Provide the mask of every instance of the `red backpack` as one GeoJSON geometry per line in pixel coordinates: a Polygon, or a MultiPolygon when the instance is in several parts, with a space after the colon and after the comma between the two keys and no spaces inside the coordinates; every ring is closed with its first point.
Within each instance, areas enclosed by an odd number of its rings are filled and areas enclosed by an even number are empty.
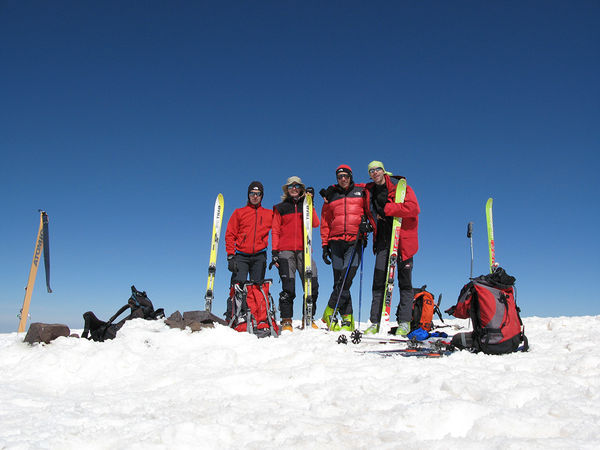
{"type": "Polygon", "coordinates": [[[255,335],[260,338],[269,336],[278,337],[279,330],[275,317],[275,309],[270,291],[272,280],[265,280],[261,282],[247,282],[242,285],[236,284],[231,288],[232,308],[229,326],[240,332],[247,332],[255,335]]]}
{"type": "Polygon", "coordinates": [[[500,354],[511,353],[519,350],[519,345],[523,342],[522,351],[528,351],[528,343],[520,316],[520,310],[516,304],[514,284],[515,278],[507,274],[502,268],[498,267],[490,274],[477,277],[463,287],[459,296],[457,304],[445,312],[461,319],[471,318],[473,325],[473,332],[459,333],[453,337],[452,344],[459,348],[464,348],[488,354],[500,354]]]}

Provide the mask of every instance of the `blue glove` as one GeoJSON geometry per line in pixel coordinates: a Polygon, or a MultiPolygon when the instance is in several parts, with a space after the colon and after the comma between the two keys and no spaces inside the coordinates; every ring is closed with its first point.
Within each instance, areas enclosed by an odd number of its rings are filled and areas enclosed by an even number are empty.
{"type": "Polygon", "coordinates": [[[448,334],[444,332],[434,332],[429,334],[429,337],[436,337],[447,338],[448,336],[448,334]]]}
{"type": "Polygon", "coordinates": [[[410,339],[415,339],[419,341],[422,341],[429,338],[430,334],[425,330],[423,328],[419,327],[413,331],[406,336],[410,339]]]}

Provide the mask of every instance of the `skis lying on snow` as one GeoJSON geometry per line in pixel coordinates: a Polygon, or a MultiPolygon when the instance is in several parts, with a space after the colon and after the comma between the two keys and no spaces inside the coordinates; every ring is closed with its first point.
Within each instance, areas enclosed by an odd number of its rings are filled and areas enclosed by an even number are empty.
{"type": "Polygon", "coordinates": [[[398,354],[401,356],[437,357],[449,355],[455,351],[455,347],[444,341],[439,340],[430,343],[414,342],[408,342],[407,347],[399,348],[389,348],[373,350],[368,350],[356,351],[359,353],[369,353],[385,355],[391,355],[398,354]]]}
{"type": "MultiPolygon", "coordinates": [[[[356,350],[357,353],[372,353],[387,356],[397,354],[401,356],[436,357],[447,356],[455,351],[455,347],[448,342],[441,339],[430,341],[419,341],[415,339],[411,339],[392,337],[364,336],[359,330],[355,330],[350,336],[352,343],[357,344],[366,341],[365,343],[382,344],[390,344],[384,348],[379,348],[375,350],[356,350]],[[399,348],[394,345],[406,345],[399,348]]],[[[348,340],[347,336],[343,334],[338,337],[337,344],[347,344],[348,340]]]]}
{"type": "Polygon", "coordinates": [[[396,355],[404,357],[412,357],[435,358],[439,358],[444,356],[448,356],[454,352],[454,350],[445,350],[423,349],[414,349],[408,348],[406,349],[375,350],[366,351],[358,352],[361,353],[369,353],[378,354],[382,356],[392,356],[396,355]]]}

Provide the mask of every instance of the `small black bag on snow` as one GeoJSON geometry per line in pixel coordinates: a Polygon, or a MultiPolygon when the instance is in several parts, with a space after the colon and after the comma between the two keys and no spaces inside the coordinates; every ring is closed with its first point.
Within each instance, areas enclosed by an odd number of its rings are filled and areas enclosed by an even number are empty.
{"type": "Polygon", "coordinates": [[[491,354],[502,354],[511,353],[519,350],[519,346],[523,341],[522,351],[528,351],[528,343],[520,316],[520,309],[517,307],[514,288],[515,278],[507,274],[502,268],[498,267],[493,273],[477,277],[463,287],[461,291],[456,305],[448,309],[446,313],[462,319],[471,318],[473,325],[473,332],[457,333],[452,340],[452,344],[458,348],[491,354]]]}
{"type": "Polygon", "coordinates": [[[125,321],[137,318],[141,318],[149,320],[155,320],[164,317],[164,310],[161,308],[155,310],[145,291],[140,292],[133,286],[131,286],[132,294],[127,304],[122,307],[106,322],[99,320],[91,310],[83,314],[84,322],[84,329],[81,337],[100,342],[115,338],[118,330],[124,325],[125,321]],[[115,324],[114,322],[117,318],[130,308],[131,313],[115,324]]]}

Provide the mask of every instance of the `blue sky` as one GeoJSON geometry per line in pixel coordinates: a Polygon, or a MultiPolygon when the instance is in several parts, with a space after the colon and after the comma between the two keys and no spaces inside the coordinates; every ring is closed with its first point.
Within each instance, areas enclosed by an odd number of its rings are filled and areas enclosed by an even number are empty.
{"type": "MultiPolygon", "coordinates": [[[[598,274],[597,205],[600,138],[600,30],[600,4],[595,1],[435,1],[359,2],[355,1],[149,2],[13,1],[0,1],[0,140],[3,204],[0,225],[0,332],[16,331],[41,208],[49,212],[53,294],[45,293],[43,270],[38,275],[30,311],[33,321],[60,322],[81,329],[83,311],[92,310],[105,319],[127,301],[131,283],[148,292],[150,298],[167,312],[203,309],[213,205],[219,191],[225,196],[225,218],[245,203],[248,183],[256,178],[265,184],[264,207],[277,203],[286,178],[295,174],[318,190],[335,182],[335,169],[341,162],[352,166],[356,181],[368,181],[366,167],[372,159],[382,160],[388,170],[406,177],[420,201],[420,250],[415,259],[414,286],[425,284],[436,294],[443,293],[443,307],[451,306],[469,275],[470,254],[466,223],[474,221],[475,274],[486,273],[488,260],[484,208],[486,199],[493,196],[497,260],[517,279],[518,301],[525,316],[599,315],[598,293],[591,282],[598,274]]],[[[229,278],[222,241],[217,271],[215,313],[223,313],[229,278]]],[[[331,268],[323,264],[316,252],[321,288],[317,311],[320,315],[332,286],[331,268]]],[[[373,256],[367,252],[362,293],[362,320],[368,320],[373,256]]],[[[358,317],[358,275],[352,291],[358,317]]],[[[275,295],[279,293],[278,275],[273,271],[275,295]]],[[[294,316],[301,317],[298,298],[294,316]]]]}

